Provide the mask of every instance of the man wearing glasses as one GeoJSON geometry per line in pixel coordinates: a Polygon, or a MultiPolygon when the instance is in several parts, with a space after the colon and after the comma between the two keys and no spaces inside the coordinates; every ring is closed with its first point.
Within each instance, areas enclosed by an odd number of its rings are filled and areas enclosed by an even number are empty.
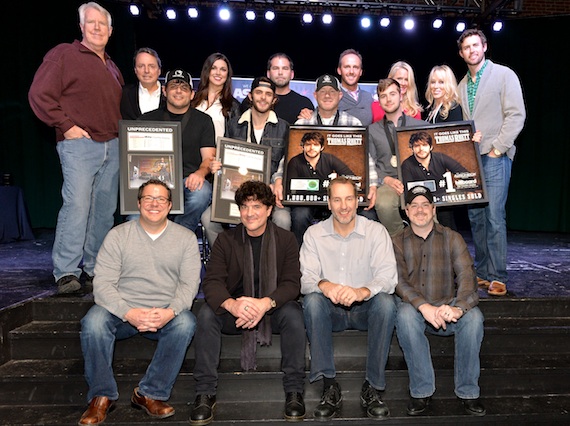
{"type": "Polygon", "coordinates": [[[163,181],[151,179],[140,186],[138,196],[139,220],[128,221],[112,229],[107,235],[100,249],[95,266],[94,289],[95,304],[81,321],[81,342],[85,365],[85,376],[89,387],[88,396],[89,406],[79,421],[80,425],[93,425],[102,423],[119,395],[112,368],[114,341],[128,338],[138,334],[158,342],[153,358],[145,374],[133,392],[131,402],[133,406],[144,410],[149,415],[156,418],[165,418],[174,415],[175,409],[165,402],[170,398],[170,394],[196,327],[196,319],[190,310],[199,287],[201,263],[196,236],[187,229],[166,219],[172,206],[170,189],[163,181]]]}

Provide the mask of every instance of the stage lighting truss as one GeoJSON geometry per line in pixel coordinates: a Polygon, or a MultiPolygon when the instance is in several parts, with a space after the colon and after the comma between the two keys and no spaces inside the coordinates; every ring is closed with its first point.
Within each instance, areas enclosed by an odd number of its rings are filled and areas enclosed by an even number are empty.
{"type": "Polygon", "coordinates": [[[114,1],[127,4],[133,15],[137,16],[136,9],[141,13],[144,7],[149,17],[156,18],[164,15],[167,9],[177,12],[187,11],[189,17],[195,19],[197,15],[198,9],[215,8],[221,13],[221,6],[226,8],[221,19],[230,19],[232,11],[240,14],[244,19],[253,20],[262,15],[269,21],[280,15],[297,15],[303,24],[311,24],[316,16],[320,16],[321,21],[326,24],[332,24],[334,17],[357,16],[359,21],[368,25],[368,21],[362,22],[364,18],[370,18],[370,26],[379,25],[385,28],[390,25],[390,19],[412,17],[418,22],[422,17],[431,22],[434,29],[440,28],[445,20],[462,20],[468,25],[476,24],[480,26],[484,24],[492,24],[498,16],[511,18],[522,12],[523,0],[394,0],[390,1],[372,0],[223,0],[223,2],[210,0],[203,1],[191,0],[114,0],[114,1]],[[193,8],[192,16],[189,8],[193,8]]]}

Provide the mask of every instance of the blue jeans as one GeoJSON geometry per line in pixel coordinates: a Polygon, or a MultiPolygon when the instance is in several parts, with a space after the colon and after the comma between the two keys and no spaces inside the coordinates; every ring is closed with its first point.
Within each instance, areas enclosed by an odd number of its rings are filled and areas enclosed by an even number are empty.
{"type": "MultiPolygon", "coordinates": [[[[81,321],[81,343],[85,364],[85,376],[89,389],[87,397],[89,403],[95,396],[105,396],[112,400],[117,400],[119,396],[117,385],[113,375],[112,365],[115,341],[129,338],[139,333],[135,327],[119,318],[100,306],[94,304],[81,321]]],[[[196,328],[196,318],[190,311],[184,310],[161,329],[154,333],[150,332],[140,333],[144,337],[158,341],[155,352],[144,376],[139,383],[139,393],[152,399],[164,401],[168,400],[173,386],[196,328]]]]}
{"type": "Polygon", "coordinates": [[[303,308],[305,320],[305,325],[310,344],[311,363],[309,381],[313,382],[323,377],[332,378],[336,376],[334,361],[332,333],[350,329],[368,331],[366,372],[366,379],[375,389],[384,390],[386,386],[385,368],[388,357],[395,322],[396,308],[393,296],[385,293],[380,293],[367,301],[355,304],[349,308],[334,304],[325,296],[321,293],[311,293],[304,296],[303,301],[303,308]]]}
{"type": "MultiPolygon", "coordinates": [[[[217,315],[208,304],[203,304],[198,314],[198,326],[196,334],[195,349],[196,362],[193,373],[196,384],[196,395],[215,395],[217,391],[218,377],[217,371],[220,359],[222,333],[231,334],[241,334],[242,329],[238,329],[235,325],[236,318],[228,312],[217,315]]],[[[280,333],[283,379],[283,385],[285,393],[292,392],[303,393],[305,374],[305,355],[306,337],[301,309],[297,301],[289,301],[279,308],[275,309],[270,315],[272,333],[280,333]]]]}
{"type": "Polygon", "coordinates": [[[175,217],[175,222],[195,232],[202,214],[208,207],[211,203],[212,195],[212,186],[209,181],[205,180],[201,189],[195,191],[191,191],[184,186],[184,213],[175,217]]]}
{"type": "Polygon", "coordinates": [[[396,320],[396,329],[398,340],[403,352],[408,367],[410,395],[415,398],[425,398],[431,396],[435,391],[435,375],[431,358],[429,342],[425,332],[440,336],[448,336],[455,335],[455,354],[454,373],[455,393],[457,397],[464,399],[475,399],[480,397],[480,389],[478,383],[480,372],[480,349],[483,337],[483,326],[484,318],[479,308],[475,307],[466,312],[456,323],[448,323],[446,330],[436,329],[427,322],[419,311],[412,305],[396,298],[398,308],[396,320]]]}
{"type": "Polygon", "coordinates": [[[491,281],[496,280],[503,282],[507,282],[507,238],[506,215],[506,204],[512,166],[512,160],[505,156],[494,158],[483,155],[481,157],[485,178],[488,201],[487,205],[476,205],[468,209],[469,216],[475,249],[475,263],[478,276],[491,281]]]}
{"type": "Polygon", "coordinates": [[[83,258],[83,270],[92,277],[96,256],[104,238],[114,223],[114,213],[116,209],[119,173],[119,151],[117,138],[104,142],[98,142],[85,138],[60,141],[56,147],[60,160],[63,176],[62,193],[63,203],[58,215],[52,258],[54,267],[53,274],[56,281],[67,275],[81,276],[80,262],[83,258]]]}

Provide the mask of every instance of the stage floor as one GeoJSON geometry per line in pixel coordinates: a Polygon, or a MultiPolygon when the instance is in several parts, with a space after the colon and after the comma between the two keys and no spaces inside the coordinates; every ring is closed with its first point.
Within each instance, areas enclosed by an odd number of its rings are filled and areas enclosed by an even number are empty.
{"type": "MultiPolygon", "coordinates": [[[[505,298],[531,298],[561,296],[570,297],[570,234],[509,232],[508,267],[509,273],[508,292],[505,298]]],[[[0,309],[35,298],[49,296],[55,294],[56,288],[52,275],[51,251],[55,231],[51,229],[34,229],[35,240],[0,244],[0,309]]],[[[464,236],[473,255],[470,232],[465,232],[464,236]]],[[[481,298],[491,297],[483,290],[479,290],[481,298]]]]}

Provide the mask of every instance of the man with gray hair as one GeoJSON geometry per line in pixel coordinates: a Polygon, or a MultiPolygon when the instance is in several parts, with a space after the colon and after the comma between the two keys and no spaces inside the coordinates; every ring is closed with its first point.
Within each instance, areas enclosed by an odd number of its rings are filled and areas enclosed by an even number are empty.
{"type": "Polygon", "coordinates": [[[154,49],[148,47],[144,47],[137,50],[134,56],[134,71],[138,80],[137,84],[126,85],[123,89],[123,95],[121,101],[121,114],[123,119],[128,120],[135,120],[145,113],[156,109],[164,105],[164,99],[162,95],[161,85],[158,79],[160,75],[162,66],[161,61],[157,53],[154,49]]]}
{"type": "Polygon", "coordinates": [[[104,237],[113,225],[117,201],[119,165],[118,123],[120,119],[120,101],[124,82],[120,71],[105,51],[108,40],[112,33],[112,20],[108,11],[95,2],[89,2],[78,7],[82,40],[60,44],[48,52],[36,73],[29,92],[29,103],[37,117],[56,131],[57,149],[62,167],[63,181],[62,190],[63,204],[59,212],[52,255],[54,268],[53,274],[58,286],[58,293],[72,293],[80,289],[81,263],[87,276],[86,283],[92,281],[96,257],[104,237]]]}

